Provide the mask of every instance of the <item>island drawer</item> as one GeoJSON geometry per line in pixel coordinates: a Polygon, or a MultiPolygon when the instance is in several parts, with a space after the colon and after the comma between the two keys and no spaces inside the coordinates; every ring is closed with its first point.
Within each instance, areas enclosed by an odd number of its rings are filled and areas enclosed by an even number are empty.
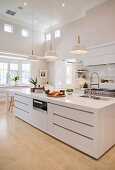
{"type": "Polygon", "coordinates": [[[75,109],[73,109],[66,107],[61,106],[52,104],[50,104],[50,107],[52,107],[52,110],[54,114],[62,116],[66,118],[71,119],[82,123],[86,123],[85,124],[93,126],[94,124],[94,114],[91,112],[83,111],[75,109]]]}
{"type": "Polygon", "coordinates": [[[93,132],[94,128],[92,126],[84,124],[85,123],[81,123],[71,119],[67,118],[64,117],[59,115],[53,114],[53,122],[54,120],[53,124],[61,127],[65,129],[67,129],[71,131],[72,132],[76,133],[77,134],[81,134],[79,135],[85,136],[89,138],[93,139],[93,132]]]}
{"type": "Polygon", "coordinates": [[[84,152],[90,154],[88,155],[92,155],[93,149],[93,144],[94,144],[93,140],[82,136],[74,133],[68,130],[58,126],[54,125],[54,132],[56,137],[62,141],[76,148],[77,149],[78,149],[84,152]]]}
{"type": "Polygon", "coordinates": [[[29,117],[29,113],[24,111],[20,109],[15,107],[15,116],[16,116],[23,120],[27,121],[29,117]]]}
{"type": "Polygon", "coordinates": [[[26,104],[18,101],[15,101],[15,107],[16,107],[27,112],[29,112],[29,105],[26,104]]]}
{"type": "Polygon", "coordinates": [[[18,101],[25,104],[29,105],[29,100],[30,98],[25,97],[21,95],[17,95],[16,93],[15,97],[15,101],[18,101]]]}

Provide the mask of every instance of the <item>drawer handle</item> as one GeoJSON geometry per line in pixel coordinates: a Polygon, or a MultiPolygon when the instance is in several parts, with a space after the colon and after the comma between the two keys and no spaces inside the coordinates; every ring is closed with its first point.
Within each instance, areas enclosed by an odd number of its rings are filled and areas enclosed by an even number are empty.
{"type": "Polygon", "coordinates": [[[43,104],[43,102],[38,101],[34,100],[34,103],[43,104]]]}

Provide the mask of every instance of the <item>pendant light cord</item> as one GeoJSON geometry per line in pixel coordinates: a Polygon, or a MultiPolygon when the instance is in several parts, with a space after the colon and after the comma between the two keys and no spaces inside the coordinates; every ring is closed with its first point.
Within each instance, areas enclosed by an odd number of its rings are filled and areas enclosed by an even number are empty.
{"type": "Polygon", "coordinates": [[[51,30],[50,28],[51,32],[51,40],[50,51],[52,51],[53,40],[52,31],[52,22],[53,10],[53,0],[51,0],[51,30]]]}
{"type": "Polygon", "coordinates": [[[33,45],[34,41],[33,43],[34,36],[33,29],[33,19],[34,21],[33,14],[33,7],[34,3],[33,5],[33,0],[32,1],[32,55],[34,55],[33,45]]]}

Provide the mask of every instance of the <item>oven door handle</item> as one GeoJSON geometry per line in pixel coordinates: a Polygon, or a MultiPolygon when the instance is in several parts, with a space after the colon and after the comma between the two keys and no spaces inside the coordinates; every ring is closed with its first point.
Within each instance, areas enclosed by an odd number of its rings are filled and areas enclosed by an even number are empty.
{"type": "Polygon", "coordinates": [[[42,104],[44,103],[36,100],[35,101],[34,99],[34,103],[42,104]]]}

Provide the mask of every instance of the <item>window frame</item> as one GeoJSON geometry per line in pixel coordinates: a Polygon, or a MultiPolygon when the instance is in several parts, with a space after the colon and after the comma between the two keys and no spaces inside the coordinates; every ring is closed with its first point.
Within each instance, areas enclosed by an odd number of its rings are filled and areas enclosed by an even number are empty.
{"type": "Polygon", "coordinates": [[[61,31],[62,30],[59,29],[55,30],[55,36],[54,34],[55,39],[58,38],[62,37],[61,36],[61,31]]]}
{"type": "Polygon", "coordinates": [[[13,25],[9,24],[4,24],[4,32],[11,33],[13,33],[13,25]],[[12,30],[10,31],[9,31],[6,29],[5,28],[6,27],[8,27],[12,30]]]}
{"type": "MultiPolygon", "coordinates": [[[[29,83],[22,83],[22,64],[27,64],[29,64],[30,66],[30,76],[31,78],[31,63],[27,62],[23,62],[23,63],[22,62],[10,61],[0,61],[0,63],[7,63],[8,67],[7,71],[8,70],[7,72],[10,73],[10,64],[18,64],[18,73],[20,78],[19,82],[20,80],[20,84],[24,84],[28,85],[31,83],[27,82],[29,83]]],[[[9,74],[7,81],[6,79],[6,83],[2,84],[0,82],[0,85],[12,85],[12,81],[10,81],[10,76],[9,74]]]]}
{"type": "MultiPolygon", "coordinates": [[[[0,72],[3,71],[3,75],[5,70],[8,75],[8,63],[6,62],[2,62],[4,61],[0,62],[0,64],[4,64],[2,65],[7,64],[7,69],[4,69],[4,65],[2,70],[1,68],[0,71],[0,72]]],[[[6,85],[7,83],[7,74],[5,80],[6,78],[6,84],[4,81],[4,74],[3,77],[3,82],[1,83],[0,81],[0,85],[6,85]]]]}
{"type": "Polygon", "coordinates": [[[29,36],[29,30],[24,28],[22,28],[21,35],[23,37],[28,38],[29,36]],[[26,32],[27,34],[28,35],[24,35],[23,32],[26,32]]]}
{"type": "Polygon", "coordinates": [[[51,38],[51,33],[47,33],[45,37],[46,42],[47,41],[51,41],[52,37],[51,38]],[[48,38],[49,35],[50,38],[48,38]]]}

